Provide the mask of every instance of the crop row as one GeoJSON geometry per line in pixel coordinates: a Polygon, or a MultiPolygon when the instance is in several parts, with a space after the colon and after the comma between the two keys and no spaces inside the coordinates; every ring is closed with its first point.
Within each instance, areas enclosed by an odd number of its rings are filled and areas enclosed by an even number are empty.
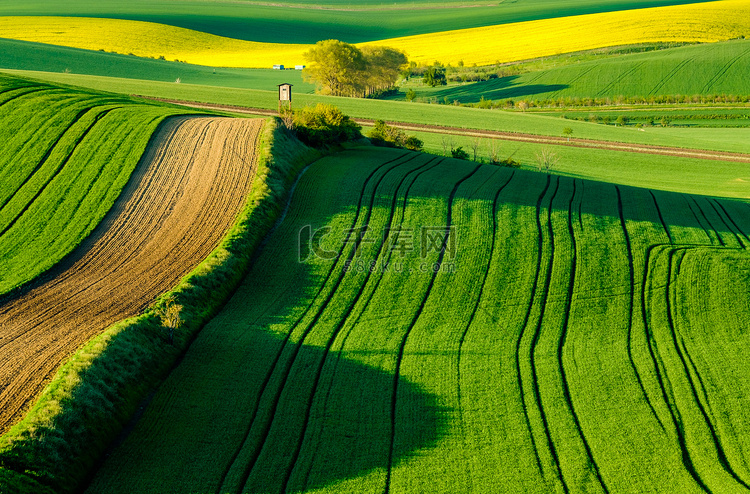
{"type": "Polygon", "coordinates": [[[198,336],[183,361],[158,392],[127,440],[107,459],[87,492],[163,491],[240,492],[719,492],[746,490],[749,480],[746,394],[732,393],[735,376],[748,375],[741,363],[750,348],[741,328],[748,306],[746,293],[737,289],[747,283],[747,204],[474,164],[394,150],[356,148],[314,163],[299,182],[287,218],[269,238],[245,283],[221,313],[198,336]],[[715,339],[711,328],[727,320],[715,339]],[[736,359],[725,367],[722,351],[736,359]]]}
{"type": "Polygon", "coordinates": [[[0,281],[0,295],[21,286],[47,270],[75,248],[102,219],[126,183],[158,124],[173,111],[150,105],[137,104],[125,98],[102,96],[31,83],[12,78],[1,78],[0,84],[0,138],[4,144],[4,152],[0,159],[0,181],[4,184],[0,193],[0,261],[4,267],[0,281]]]}

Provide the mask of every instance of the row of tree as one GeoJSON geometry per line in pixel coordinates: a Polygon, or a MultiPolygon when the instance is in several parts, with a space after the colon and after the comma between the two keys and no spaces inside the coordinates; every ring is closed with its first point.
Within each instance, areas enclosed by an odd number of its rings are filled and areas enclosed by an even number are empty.
{"type": "Polygon", "coordinates": [[[381,46],[367,46],[359,48],[351,44],[332,39],[320,41],[304,54],[307,64],[303,72],[305,79],[318,85],[321,93],[339,96],[367,97],[378,94],[393,88],[402,70],[408,63],[406,55],[397,49],[381,46]]]}

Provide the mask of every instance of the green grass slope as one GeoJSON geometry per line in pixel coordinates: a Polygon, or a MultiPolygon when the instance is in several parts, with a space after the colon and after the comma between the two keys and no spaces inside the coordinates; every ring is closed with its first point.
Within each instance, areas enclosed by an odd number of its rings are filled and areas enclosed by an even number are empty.
{"type": "Polygon", "coordinates": [[[0,39],[0,68],[104,76],[174,83],[179,79],[181,83],[199,85],[266,90],[273,90],[280,81],[293,84],[295,93],[314,93],[315,86],[303,81],[301,71],[290,70],[281,72],[270,69],[251,69],[215,68],[171,61],[159,60],[122,55],[6,39],[0,39]]]}
{"type": "Polygon", "coordinates": [[[383,3],[379,0],[366,0],[360,3],[349,0],[295,0],[291,2],[242,2],[202,0],[197,1],[183,0],[156,3],[145,0],[134,0],[126,3],[109,0],[94,2],[79,0],[56,2],[48,0],[33,0],[28,2],[5,2],[0,5],[0,15],[58,15],[115,18],[162,23],[234,38],[256,41],[291,43],[313,43],[326,38],[334,38],[353,43],[441,31],[590,13],[697,2],[688,0],[576,0],[567,2],[563,5],[553,0],[519,0],[512,2],[493,2],[482,0],[472,3],[470,8],[458,1],[438,2],[431,0],[420,0],[383,3]]]}
{"type": "Polygon", "coordinates": [[[271,235],[239,291],[193,342],[188,353],[158,392],[127,439],[107,459],[86,492],[540,492],[742,492],[750,486],[750,435],[747,404],[750,343],[744,322],[750,315],[747,203],[656,191],[477,164],[396,150],[356,148],[314,163],[300,181],[285,222],[271,235]]]}
{"type": "Polygon", "coordinates": [[[75,248],[95,227],[111,207],[139,160],[152,134],[163,119],[181,111],[132,101],[123,97],[71,90],[2,76],[0,80],[0,139],[3,143],[3,152],[0,156],[0,275],[0,296],[24,284],[47,270],[75,248]]]}
{"type": "MultiPolygon", "coordinates": [[[[416,87],[418,97],[434,97],[467,103],[478,102],[482,97],[487,100],[519,99],[536,100],[610,99],[616,101],[618,97],[643,97],[648,101],[663,96],[681,95],[685,96],[722,94],[749,97],[750,93],[750,81],[747,76],[750,66],[750,40],[737,40],[727,42],[679,47],[644,53],[596,59],[487,81],[440,88],[416,87]]],[[[565,63],[563,59],[553,63],[565,63]]]]}

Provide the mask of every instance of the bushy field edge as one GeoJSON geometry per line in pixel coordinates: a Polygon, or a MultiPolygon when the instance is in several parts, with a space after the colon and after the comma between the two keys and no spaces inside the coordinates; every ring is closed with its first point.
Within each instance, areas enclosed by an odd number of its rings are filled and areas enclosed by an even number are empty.
{"type": "Polygon", "coordinates": [[[0,437],[0,484],[2,492],[19,493],[43,492],[47,489],[58,492],[72,492],[80,488],[107,447],[116,439],[143,401],[169,371],[203,325],[212,318],[229,298],[251,264],[253,252],[281,214],[291,183],[302,167],[320,157],[320,153],[287,136],[277,119],[267,120],[260,142],[258,167],[245,206],[219,246],[171,291],[164,294],[143,314],[114,324],[78,350],[60,369],[25,418],[0,437]],[[179,304],[181,322],[172,344],[158,314],[171,304],[179,304]]]}

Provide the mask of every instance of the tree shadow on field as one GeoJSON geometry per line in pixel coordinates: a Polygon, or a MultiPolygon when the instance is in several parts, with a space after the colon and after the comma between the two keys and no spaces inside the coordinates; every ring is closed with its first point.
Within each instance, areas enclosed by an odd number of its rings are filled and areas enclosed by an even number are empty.
{"type": "Polygon", "coordinates": [[[437,98],[441,100],[447,97],[450,102],[457,100],[462,103],[478,103],[483,96],[485,100],[501,100],[511,98],[523,98],[531,96],[541,96],[550,97],[552,93],[568,88],[570,86],[563,84],[526,84],[518,83],[519,76],[510,76],[501,78],[447,87],[424,95],[437,98]]]}

